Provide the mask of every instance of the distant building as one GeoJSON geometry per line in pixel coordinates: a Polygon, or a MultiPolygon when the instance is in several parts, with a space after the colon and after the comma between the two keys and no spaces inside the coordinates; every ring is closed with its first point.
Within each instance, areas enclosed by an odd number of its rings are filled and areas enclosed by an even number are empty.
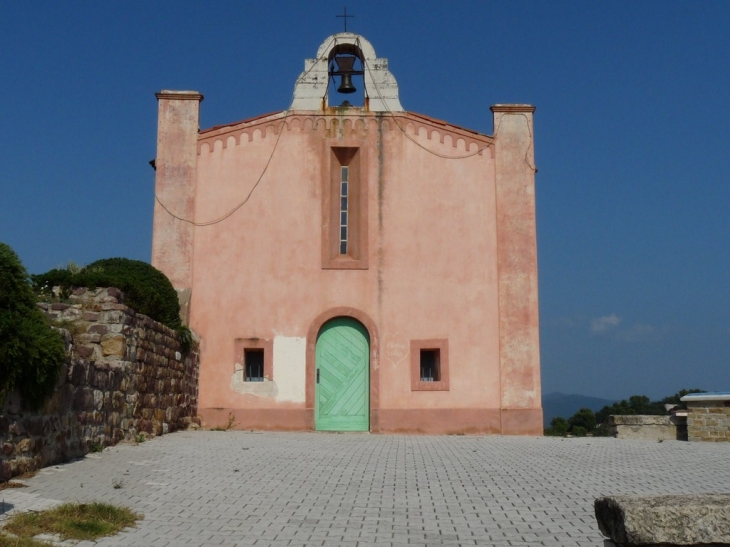
{"type": "Polygon", "coordinates": [[[327,37],[296,82],[293,102],[288,110],[199,131],[199,92],[167,91],[158,92],[159,116],[152,264],[167,274],[180,294],[189,325],[202,337],[198,412],[207,426],[224,425],[232,415],[236,428],[280,430],[354,430],[386,432],[542,434],[540,385],[532,105],[493,105],[495,135],[487,135],[402,110],[396,80],[366,38],[347,32],[327,37]],[[348,103],[336,107],[333,83],[347,93],[348,103]]]}

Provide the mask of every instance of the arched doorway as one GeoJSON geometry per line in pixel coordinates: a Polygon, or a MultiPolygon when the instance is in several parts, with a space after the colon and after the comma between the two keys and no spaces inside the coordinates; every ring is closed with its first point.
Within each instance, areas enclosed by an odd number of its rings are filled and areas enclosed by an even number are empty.
{"type": "Polygon", "coordinates": [[[369,431],[370,395],[370,341],[368,332],[364,325],[352,317],[335,317],[322,326],[317,336],[315,364],[315,396],[314,405],[316,430],[333,431],[369,431]]]}

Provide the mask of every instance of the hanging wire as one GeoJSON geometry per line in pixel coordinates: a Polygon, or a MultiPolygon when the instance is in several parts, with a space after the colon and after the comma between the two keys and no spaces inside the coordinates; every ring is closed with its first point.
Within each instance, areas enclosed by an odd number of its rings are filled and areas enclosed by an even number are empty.
{"type": "MultiPolygon", "coordinates": [[[[278,134],[270,155],[261,173],[256,182],[243,200],[225,214],[213,220],[202,222],[196,222],[179,216],[174,213],[160,200],[159,196],[155,194],[156,201],[169,215],[178,220],[199,227],[203,227],[218,224],[231,216],[247,203],[255,190],[262,180],[268,169],[285,128],[287,118],[291,115],[292,111],[288,109],[281,122],[278,134]]],[[[381,91],[376,82],[369,64],[365,58],[362,63],[370,75],[376,92],[387,113],[406,138],[425,151],[440,158],[457,160],[472,157],[480,153],[493,144],[488,144],[468,154],[457,156],[446,155],[429,149],[413,138],[400,124],[396,115],[390,109],[381,91]]],[[[316,61],[297,79],[297,83],[301,82],[317,65],[316,61]]],[[[525,155],[525,162],[534,172],[538,170],[528,162],[528,156],[531,144],[525,155]]],[[[525,118],[531,137],[532,131],[526,115],[522,114],[525,118]]],[[[333,37],[326,49],[333,43],[337,46],[337,38],[333,37]]],[[[358,36],[356,43],[358,49],[362,52],[360,39],[358,36]]],[[[323,97],[325,101],[328,95],[329,81],[323,97]]],[[[363,83],[367,96],[367,87],[364,78],[363,83]]],[[[294,98],[295,90],[292,95],[292,101],[294,98]]]]}
{"type": "MultiPolygon", "coordinates": [[[[536,173],[538,172],[538,168],[533,163],[531,164],[529,160],[529,151],[533,148],[534,144],[532,129],[529,119],[526,114],[522,113],[517,113],[524,118],[526,122],[526,126],[530,137],[530,142],[525,152],[524,161],[526,165],[536,173]]],[[[498,134],[502,121],[503,117],[500,117],[499,123],[494,131],[495,135],[498,134]]]]}
{"type": "MultiPolygon", "coordinates": [[[[363,63],[365,66],[370,76],[378,96],[386,110],[399,130],[403,133],[406,138],[427,152],[438,157],[445,159],[465,159],[476,155],[488,148],[491,144],[486,145],[473,152],[459,156],[455,156],[445,155],[427,148],[416,140],[410,135],[406,131],[397,120],[397,116],[391,111],[383,97],[380,89],[377,84],[370,67],[369,63],[363,63]]],[[[357,44],[361,51],[359,36],[357,39],[357,44]]]]}
{"type": "Polygon", "coordinates": [[[264,167],[261,174],[258,178],[256,182],[243,200],[228,212],[214,220],[203,222],[197,222],[180,217],[169,210],[162,202],[155,193],[156,200],[164,210],[174,218],[197,227],[201,227],[213,225],[221,222],[227,219],[248,202],[251,196],[263,178],[270,164],[275,152],[284,129],[286,118],[291,114],[288,110],[282,121],[274,146],[264,167]]]}
{"type": "MultiPolygon", "coordinates": [[[[178,216],[174,213],[160,200],[159,196],[155,192],[155,200],[169,215],[178,220],[192,225],[198,227],[203,227],[217,224],[227,219],[246,204],[261,181],[268,169],[285,128],[287,118],[291,115],[292,111],[287,109],[285,116],[281,119],[281,124],[279,130],[274,146],[262,171],[256,182],[243,200],[225,214],[213,220],[202,222],[198,222],[178,216]]],[[[317,65],[316,61],[297,79],[297,83],[303,80],[317,65]]],[[[332,42],[336,42],[336,38],[334,38],[327,46],[328,49],[332,42]]],[[[294,99],[296,87],[292,94],[292,102],[294,99]]]]}

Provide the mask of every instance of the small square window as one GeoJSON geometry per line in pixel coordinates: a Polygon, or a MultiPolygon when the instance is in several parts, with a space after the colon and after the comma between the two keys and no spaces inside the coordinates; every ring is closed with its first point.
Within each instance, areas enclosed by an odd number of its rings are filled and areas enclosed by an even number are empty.
{"type": "Polygon", "coordinates": [[[249,382],[264,382],[264,349],[253,348],[249,348],[244,350],[245,371],[244,376],[244,381],[249,382]]]}
{"type": "Polygon", "coordinates": [[[242,375],[243,382],[263,382],[273,380],[273,341],[269,339],[255,338],[236,338],[234,341],[234,354],[235,370],[242,375]]]}
{"type": "Polygon", "coordinates": [[[411,391],[449,391],[449,372],[448,339],[428,339],[424,340],[410,340],[411,375],[411,391]]]}

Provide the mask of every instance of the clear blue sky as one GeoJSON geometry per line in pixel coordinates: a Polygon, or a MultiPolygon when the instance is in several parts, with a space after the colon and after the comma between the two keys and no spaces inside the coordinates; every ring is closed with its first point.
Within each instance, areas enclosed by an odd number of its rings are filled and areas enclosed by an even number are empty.
{"type": "MultiPolygon", "coordinates": [[[[538,107],[535,118],[543,392],[561,391],[616,399],[640,392],[656,398],[689,387],[730,391],[730,138],[730,2],[540,2],[348,1],[349,29],[368,38],[398,80],[403,108],[491,134],[491,103],[530,103],[538,107]]],[[[203,128],[289,107],[294,81],[326,36],[341,31],[343,1],[277,2],[2,2],[0,15],[0,240],[12,246],[33,274],[73,261],[84,264],[110,256],[150,259],[154,172],[147,163],[156,153],[156,90],[195,89],[205,94],[200,120],[203,128]]]]}

